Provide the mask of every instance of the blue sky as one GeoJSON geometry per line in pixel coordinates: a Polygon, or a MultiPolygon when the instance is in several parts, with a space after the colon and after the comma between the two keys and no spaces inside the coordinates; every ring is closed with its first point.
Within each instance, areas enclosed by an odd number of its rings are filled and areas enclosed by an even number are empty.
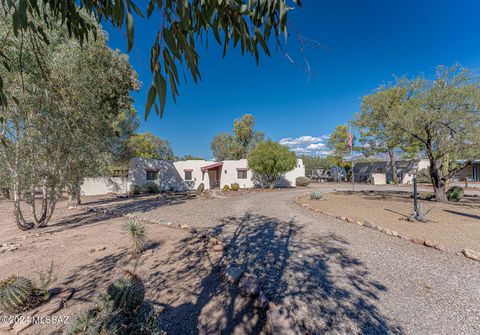
{"type": "MultiPolygon", "coordinates": [[[[140,131],[149,131],[171,142],[176,155],[192,154],[211,159],[210,141],[218,132],[231,130],[233,120],[246,113],[254,114],[256,121],[256,128],[265,132],[266,136],[288,145],[298,152],[321,153],[325,151],[324,143],[327,135],[339,124],[347,122],[359,108],[361,97],[373,91],[378,85],[392,80],[393,75],[432,74],[438,64],[450,65],[456,62],[475,69],[480,66],[480,0],[404,0],[400,1],[388,0],[303,0],[304,8],[293,11],[290,18],[303,35],[321,43],[323,47],[307,46],[305,52],[313,72],[310,78],[305,71],[289,62],[280,51],[261,59],[259,68],[252,57],[243,57],[236,51],[230,52],[224,60],[212,38],[207,51],[201,50],[200,70],[203,80],[195,85],[191,79],[187,84],[182,83],[177,104],[169,100],[162,120],[152,113],[146,122],[142,122],[140,131]]],[[[150,47],[156,32],[156,22],[136,19],[134,51],[130,52],[131,62],[143,83],[142,90],[134,95],[136,107],[143,120],[144,104],[151,78],[149,68],[150,47]]],[[[122,32],[107,27],[111,47],[126,51],[126,41],[122,32]]],[[[301,63],[295,36],[291,36],[287,50],[301,63]]]]}

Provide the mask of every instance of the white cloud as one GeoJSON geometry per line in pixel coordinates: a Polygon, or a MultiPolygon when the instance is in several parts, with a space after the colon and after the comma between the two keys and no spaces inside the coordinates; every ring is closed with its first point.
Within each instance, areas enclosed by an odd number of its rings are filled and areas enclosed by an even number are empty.
{"type": "Polygon", "coordinates": [[[303,135],[295,138],[291,137],[284,138],[279,141],[279,143],[286,146],[291,150],[298,154],[305,155],[318,155],[323,156],[331,154],[328,150],[325,142],[327,141],[329,137],[328,135],[316,136],[303,135]]]}

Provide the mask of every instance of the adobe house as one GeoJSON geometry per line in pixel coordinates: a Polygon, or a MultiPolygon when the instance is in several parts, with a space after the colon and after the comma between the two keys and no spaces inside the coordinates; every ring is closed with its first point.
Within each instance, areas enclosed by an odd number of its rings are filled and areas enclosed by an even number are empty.
{"type": "MultiPolygon", "coordinates": [[[[161,191],[179,191],[196,190],[200,184],[204,184],[205,189],[223,188],[226,184],[230,187],[232,183],[238,183],[241,188],[252,188],[258,186],[251,170],[248,169],[248,163],[246,159],[236,160],[228,160],[219,162],[203,160],[172,161],[138,158],[133,158],[130,163],[130,168],[128,172],[128,177],[107,177],[85,178],[81,190],[82,196],[99,195],[111,193],[126,194],[134,184],[141,186],[148,182],[156,183],[161,191]]],[[[305,176],[305,168],[302,160],[298,159],[295,168],[287,173],[278,184],[279,187],[294,187],[296,178],[300,176],[305,176]]]]}

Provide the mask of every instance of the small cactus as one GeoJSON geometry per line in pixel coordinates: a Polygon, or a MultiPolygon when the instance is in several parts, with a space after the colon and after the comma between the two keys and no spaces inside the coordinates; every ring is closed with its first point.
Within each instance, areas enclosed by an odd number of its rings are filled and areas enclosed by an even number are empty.
{"type": "Polygon", "coordinates": [[[321,199],[322,196],[320,192],[316,191],[309,193],[309,198],[313,200],[317,200],[321,199]]]}
{"type": "Polygon", "coordinates": [[[143,283],[141,279],[133,273],[126,271],[124,277],[118,279],[108,286],[107,292],[108,300],[112,301],[113,307],[112,305],[113,310],[119,309],[129,311],[134,310],[141,305],[144,299],[145,293],[145,288],[143,283]]]}
{"type": "Polygon", "coordinates": [[[12,276],[4,281],[0,281],[0,310],[9,313],[17,313],[29,307],[35,294],[35,288],[32,282],[28,279],[24,277],[16,276],[12,276]]]}
{"type": "Polygon", "coordinates": [[[234,191],[238,191],[240,187],[238,183],[232,183],[231,186],[231,190],[234,191]]]}

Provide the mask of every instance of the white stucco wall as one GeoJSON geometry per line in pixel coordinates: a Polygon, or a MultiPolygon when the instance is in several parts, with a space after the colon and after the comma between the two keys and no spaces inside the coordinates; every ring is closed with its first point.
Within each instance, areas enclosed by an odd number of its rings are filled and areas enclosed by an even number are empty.
{"type": "Polygon", "coordinates": [[[158,178],[154,182],[159,186],[160,190],[166,190],[185,191],[187,188],[180,174],[179,174],[172,161],[139,158],[135,158],[131,160],[129,175],[132,184],[143,186],[147,181],[146,177],[148,170],[154,170],[158,171],[158,178]]]}
{"type": "Polygon", "coordinates": [[[205,189],[209,189],[209,180],[208,173],[203,173],[201,170],[202,167],[210,165],[215,163],[214,161],[200,160],[189,160],[185,161],[178,161],[173,163],[178,173],[185,182],[185,170],[189,170],[189,169],[193,170],[192,173],[193,185],[189,185],[191,190],[196,190],[201,183],[204,183],[205,189]]]}
{"type": "Polygon", "coordinates": [[[237,169],[248,169],[248,163],[246,159],[242,159],[240,160],[231,160],[223,161],[222,171],[220,179],[220,187],[222,188],[226,185],[230,186],[234,183],[238,183],[241,188],[250,188],[254,187],[254,183],[252,181],[252,177],[253,175],[251,170],[247,170],[247,179],[238,179],[237,169]]]}
{"type": "Polygon", "coordinates": [[[387,178],[385,173],[372,173],[371,176],[371,183],[374,185],[386,185],[387,183],[387,178]]]}
{"type": "Polygon", "coordinates": [[[131,185],[129,178],[123,177],[96,177],[94,178],[85,178],[81,186],[81,195],[86,196],[103,195],[111,193],[120,194],[126,194],[129,192],[131,185]]]}

